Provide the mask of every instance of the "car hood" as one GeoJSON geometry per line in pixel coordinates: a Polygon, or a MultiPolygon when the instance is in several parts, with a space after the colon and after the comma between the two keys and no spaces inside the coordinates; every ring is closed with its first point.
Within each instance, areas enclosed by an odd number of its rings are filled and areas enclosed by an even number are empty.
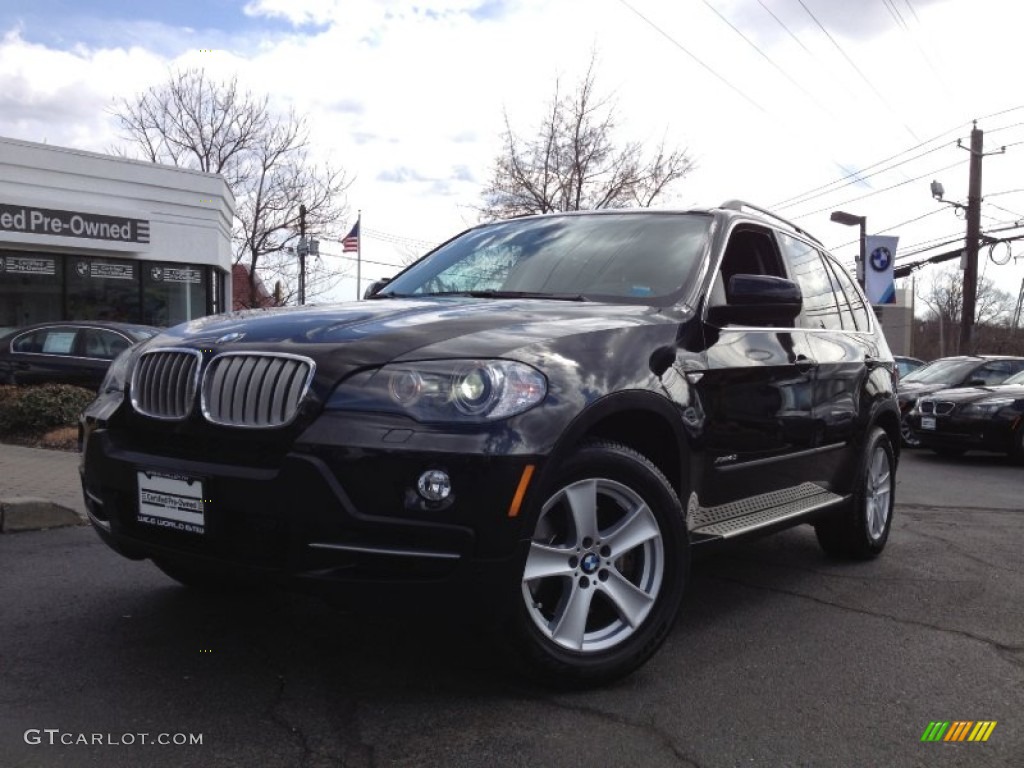
{"type": "Polygon", "coordinates": [[[547,300],[502,300],[459,297],[429,297],[420,299],[383,299],[324,306],[251,310],[204,318],[171,328],[152,341],[148,347],[186,346],[210,352],[278,351],[309,356],[317,362],[318,373],[336,379],[357,368],[370,367],[397,360],[461,357],[507,356],[518,349],[582,333],[669,322],[664,310],[644,305],[625,305],[547,300]]]}
{"type": "Polygon", "coordinates": [[[945,389],[947,385],[943,384],[928,383],[908,382],[901,381],[898,385],[897,390],[898,397],[903,398],[917,398],[923,396],[932,394],[941,390],[945,389]]]}
{"type": "Polygon", "coordinates": [[[929,396],[933,399],[957,403],[966,403],[996,397],[1024,398],[1024,385],[992,385],[990,386],[980,386],[949,389],[936,391],[929,396]]]}

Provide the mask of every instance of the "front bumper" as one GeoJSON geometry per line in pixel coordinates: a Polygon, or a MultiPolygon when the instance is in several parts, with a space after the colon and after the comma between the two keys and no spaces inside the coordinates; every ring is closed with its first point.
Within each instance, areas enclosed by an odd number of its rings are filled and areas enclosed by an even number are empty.
{"type": "Polygon", "coordinates": [[[454,451],[426,452],[418,448],[296,444],[276,457],[264,451],[252,454],[254,460],[197,449],[194,458],[184,458],[179,452],[155,450],[155,443],[130,439],[130,433],[86,423],[81,473],[87,511],[100,537],[114,549],[129,558],[167,558],[329,593],[351,604],[370,608],[394,601],[450,600],[465,592],[470,599],[483,594],[493,603],[495,591],[516,588],[528,540],[521,514],[509,514],[526,466],[539,464],[540,457],[479,455],[454,451]],[[138,473],[142,470],[186,476],[203,480],[205,527],[202,533],[190,533],[139,522],[138,473]],[[451,476],[453,493],[444,503],[428,504],[415,491],[416,477],[429,468],[441,468],[451,476]]]}
{"type": "Polygon", "coordinates": [[[1014,433],[1010,422],[986,417],[966,417],[957,414],[949,415],[931,415],[935,422],[934,428],[922,429],[922,413],[915,411],[909,416],[909,423],[915,435],[924,446],[932,448],[947,448],[957,450],[976,450],[998,452],[1008,452],[1012,449],[1014,433]]]}

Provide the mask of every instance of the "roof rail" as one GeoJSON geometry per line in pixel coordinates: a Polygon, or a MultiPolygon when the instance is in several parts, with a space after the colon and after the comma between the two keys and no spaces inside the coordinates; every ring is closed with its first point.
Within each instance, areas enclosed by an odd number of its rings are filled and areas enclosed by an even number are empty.
{"type": "Polygon", "coordinates": [[[823,243],[817,238],[812,235],[790,221],[767,209],[748,202],[736,199],[728,200],[721,204],[720,208],[730,210],[742,211],[744,209],[750,209],[770,218],[774,219],[788,226],[796,232],[812,240],[823,247],[823,243]]]}

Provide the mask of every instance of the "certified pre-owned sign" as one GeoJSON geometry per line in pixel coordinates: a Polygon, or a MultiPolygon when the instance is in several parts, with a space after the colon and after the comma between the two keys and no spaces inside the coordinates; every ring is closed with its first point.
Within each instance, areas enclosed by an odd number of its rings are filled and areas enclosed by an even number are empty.
{"type": "Polygon", "coordinates": [[[0,203],[0,230],[30,234],[46,235],[139,243],[149,243],[149,221],[145,220],[88,213],[23,206],[0,203]]]}

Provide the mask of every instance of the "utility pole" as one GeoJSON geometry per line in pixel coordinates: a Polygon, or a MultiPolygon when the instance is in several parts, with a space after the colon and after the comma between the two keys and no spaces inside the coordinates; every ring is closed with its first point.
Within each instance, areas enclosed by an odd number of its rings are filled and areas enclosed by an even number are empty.
{"type": "Polygon", "coordinates": [[[977,126],[975,122],[971,132],[970,147],[968,203],[966,213],[967,226],[965,248],[966,263],[964,268],[961,328],[959,347],[960,354],[970,354],[974,352],[973,343],[977,286],[977,276],[980,228],[982,179],[983,133],[977,126]]]}
{"type": "Polygon", "coordinates": [[[305,305],[306,281],[306,273],[305,262],[308,251],[308,246],[305,235],[307,210],[305,204],[300,204],[299,211],[300,239],[297,248],[299,260],[299,273],[298,300],[300,305],[305,305]]]}
{"type": "MultiPolygon", "coordinates": [[[[987,153],[983,152],[983,133],[974,121],[970,139],[970,147],[964,147],[962,141],[958,140],[958,146],[970,152],[968,202],[966,209],[966,229],[961,327],[959,354],[974,354],[974,333],[977,287],[978,255],[981,235],[980,228],[982,193],[982,159],[987,154],[1004,154],[1007,146],[1002,146],[998,151],[987,153]]],[[[933,181],[932,188],[934,197],[943,202],[949,202],[942,199],[942,186],[933,181]]],[[[959,203],[950,203],[957,207],[964,208],[959,203]]]]}

